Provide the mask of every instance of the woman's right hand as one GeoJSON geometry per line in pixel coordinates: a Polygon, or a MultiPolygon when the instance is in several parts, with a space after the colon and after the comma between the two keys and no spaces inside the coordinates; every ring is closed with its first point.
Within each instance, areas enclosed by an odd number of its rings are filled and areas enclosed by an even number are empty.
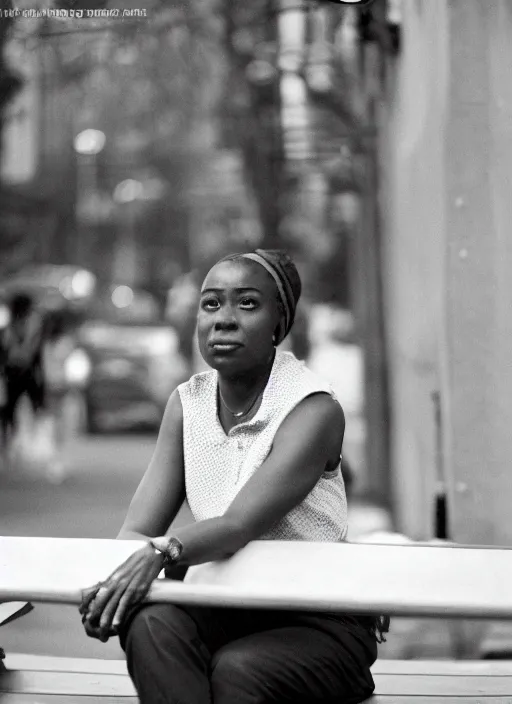
{"type": "Polygon", "coordinates": [[[104,642],[112,635],[117,634],[117,628],[121,624],[128,609],[138,604],[144,600],[152,584],[162,569],[163,565],[163,555],[148,544],[134,553],[104,581],[84,590],[82,594],[82,602],[79,610],[82,615],[82,622],[87,634],[104,642]]]}
{"type": "Polygon", "coordinates": [[[109,637],[116,635],[114,629],[110,629],[110,632],[106,633],[102,633],[99,625],[93,625],[89,618],[89,607],[96,597],[100,589],[106,585],[101,582],[82,591],[82,601],[78,611],[82,616],[81,620],[85,631],[88,636],[106,642],[108,641],[109,637]]]}

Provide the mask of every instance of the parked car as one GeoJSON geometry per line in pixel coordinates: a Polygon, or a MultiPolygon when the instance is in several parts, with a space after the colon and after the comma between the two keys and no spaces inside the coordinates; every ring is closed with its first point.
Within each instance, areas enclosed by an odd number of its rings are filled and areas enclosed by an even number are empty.
{"type": "Polygon", "coordinates": [[[176,331],[167,324],[137,324],[123,323],[113,324],[106,321],[92,320],[83,324],[79,332],[80,346],[88,356],[90,364],[89,376],[84,389],[84,396],[87,428],[89,432],[124,430],[139,428],[157,429],[159,425],[169,396],[176,386],[188,377],[188,366],[179,351],[179,340],[176,331]]]}
{"type": "Polygon", "coordinates": [[[162,320],[158,303],[149,292],[122,285],[112,285],[96,297],[89,313],[89,318],[80,326],[78,339],[80,347],[87,354],[90,364],[88,380],[84,390],[84,395],[87,429],[91,432],[137,429],[158,429],[169,396],[179,383],[187,379],[190,373],[188,363],[179,348],[179,335],[173,326],[162,320]]]}
{"type": "Polygon", "coordinates": [[[39,308],[43,311],[62,309],[74,310],[78,313],[88,307],[95,294],[97,285],[96,278],[92,272],[81,267],[70,265],[40,264],[33,264],[25,267],[16,273],[9,276],[0,281],[0,298],[8,299],[12,295],[18,292],[22,292],[31,294],[39,308]]]}

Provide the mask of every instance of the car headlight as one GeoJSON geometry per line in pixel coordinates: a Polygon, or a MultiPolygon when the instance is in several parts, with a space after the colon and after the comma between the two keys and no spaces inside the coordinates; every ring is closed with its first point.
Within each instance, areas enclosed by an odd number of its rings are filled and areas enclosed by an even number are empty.
{"type": "Polygon", "coordinates": [[[81,349],[77,348],[70,353],[65,362],[65,375],[67,382],[71,385],[84,385],[87,381],[91,373],[91,362],[87,354],[81,349]]]}

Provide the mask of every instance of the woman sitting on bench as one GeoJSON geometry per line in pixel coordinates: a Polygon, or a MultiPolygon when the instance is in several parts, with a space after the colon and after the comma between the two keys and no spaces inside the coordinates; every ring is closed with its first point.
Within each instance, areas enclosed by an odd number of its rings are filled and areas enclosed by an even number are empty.
{"type": "Polygon", "coordinates": [[[105,581],[85,591],[80,609],[87,634],[105,641],[113,634],[119,634],[130,674],[143,704],[235,704],[273,702],[356,704],[372,694],[374,687],[370,669],[377,655],[377,645],[387,627],[386,619],[348,614],[217,608],[141,603],[160,571],[224,559],[255,539],[305,540],[304,570],[308,570],[308,551],[314,551],[314,541],[342,541],[347,533],[346,495],[339,465],[345,424],[343,412],[327,384],[308,370],[292,353],[275,350],[291,329],[301,290],[300,275],[286,253],[259,249],[252,253],[227,256],[211,269],[203,284],[198,315],[198,336],[201,355],[213,370],[194,375],[171,395],[163,419],[154,455],[133,499],[119,539],[147,539],[147,546],[136,552],[105,581]],[[196,522],[165,534],[186,498],[196,522]]]}

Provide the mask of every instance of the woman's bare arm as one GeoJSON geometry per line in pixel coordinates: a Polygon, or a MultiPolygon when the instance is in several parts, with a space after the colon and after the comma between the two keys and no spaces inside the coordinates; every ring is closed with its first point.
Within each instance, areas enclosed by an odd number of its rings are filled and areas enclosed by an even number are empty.
{"type": "MultiPolygon", "coordinates": [[[[177,529],[173,533],[183,544],[183,565],[197,564],[228,557],[253,540],[258,538],[304,499],[313,488],[328,464],[340,456],[344,430],[344,417],[340,405],[326,394],[317,394],[302,401],[284,420],[276,435],[271,452],[260,468],[240,491],[224,515],[177,529]]],[[[164,533],[178,510],[185,492],[184,485],[181,402],[176,396],[170,399],[162,424],[155,454],[131,504],[120,538],[145,538],[164,533]]],[[[104,583],[84,591],[81,609],[86,631],[90,636],[107,640],[112,627],[121,622],[128,607],[144,598],[153,580],[162,568],[162,563],[150,546],[146,546],[125,561],[104,583]]]]}
{"type": "Polygon", "coordinates": [[[303,500],[314,487],[325,469],[327,463],[340,456],[345,426],[344,415],[340,405],[327,394],[322,393],[305,398],[285,419],[277,432],[271,452],[262,465],[237,495],[224,515],[180,528],[172,532],[183,544],[182,560],[184,564],[196,564],[228,557],[251,541],[257,539],[303,500]]]}
{"type": "MultiPolygon", "coordinates": [[[[124,539],[144,540],[164,533],[174,519],[183,501],[185,494],[183,451],[183,415],[179,394],[175,390],[168,401],[152,458],[131,502],[127,516],[117,538],[124,539]]],[[[83,590],[80,611],[86,633],[105,642],[112,633],[112,624],[117,627],[129,606],[142,600],[162,568],[162,556],[155,553],[149,543],[137,550],[104,581],[83,590]]]]}
{"type": "Polygon", "coordinates": [[[164,534],[176,516],[185,498],[183,447],[183,413],[178,391],[176,389],[170,397],[162,420],[156,445],[152,458],[130,504],[126,518],[118,536],[119,539],[143,539],[164,534]]]}

